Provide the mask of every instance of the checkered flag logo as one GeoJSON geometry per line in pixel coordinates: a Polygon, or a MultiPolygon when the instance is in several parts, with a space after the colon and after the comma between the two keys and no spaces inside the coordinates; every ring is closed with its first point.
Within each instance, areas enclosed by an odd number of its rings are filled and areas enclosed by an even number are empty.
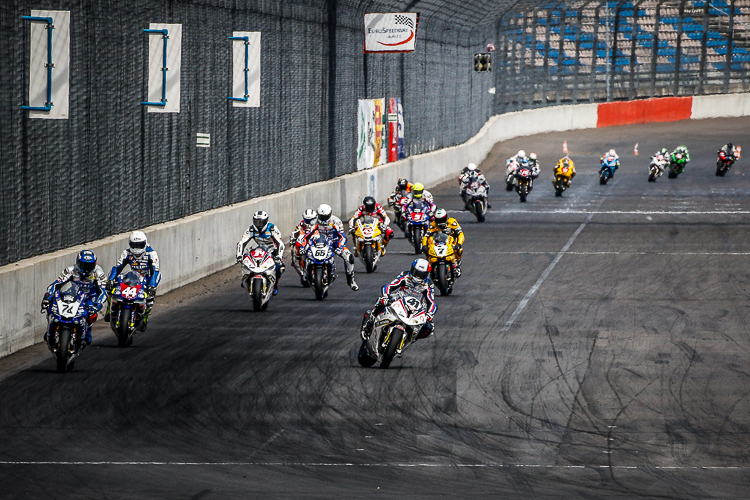
{"type": "Polygon", "coordinates": [[[412,30],[415,29],[414,23],[412,19],[410,17],[398,14],[396,14],[395,17],[395,24],[398,25],[404,25],[412,29],[412,30]]]}

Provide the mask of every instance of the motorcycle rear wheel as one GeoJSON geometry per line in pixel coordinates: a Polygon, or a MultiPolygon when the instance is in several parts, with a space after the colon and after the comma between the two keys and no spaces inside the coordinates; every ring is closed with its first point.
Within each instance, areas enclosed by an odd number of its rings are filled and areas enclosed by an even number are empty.
{"type": "Polygon", "coordinates": [[[325,288],[323,282],[323,277],[324,269],[321,267],[315,267],[313,273],[313,282],[315,293],[316,300],[323,300],[325,297],[325,288]]]}
{"type": "Polygon", "coordinates": [[[252,287],[251,296],[252,298],[254,311],[258,312],[262,310],[263,293],[262,289],[263,281],[260,279],[252,279],[252,287]]]}
{"type": "Polygon", "coordinates": [[[390,365],[405,334],[403,327],[398,326],[393,328],[390,334],[390,338],[383,354],[383,360],[381,361],[380,368],[387,369],[390,365]]]}
{"type": "Polygon", "coordinates": [[[366,273],[373,273],[375,268],[374,263],[374,249],[371,244],[367,244],[363,247],[362,256],[365,263],[366,273]]]}
{"type": "Polygon", "coordinates": [[[367,349],[367,341],[362,341],[358,354],[358,361],[361,366],[366,367],[371,367],[377,360],[371,357],[367,349]]]}
{"type": "Polygon", "coordinates": [[[127,308],[122,307],[119,317],[119,326],[117,327],[118,347],[127,347],[130,343],[128,342],[130,323],[132,319],[132,310],[127,308]]]}
{"type": "Polygon", "coordinates": [[[57,365],[57,373],[66,373],[68,369],[68,354],[71,337],[70,329],[64,328],[59,331],[59,346],[56,357],[57,365]]]}

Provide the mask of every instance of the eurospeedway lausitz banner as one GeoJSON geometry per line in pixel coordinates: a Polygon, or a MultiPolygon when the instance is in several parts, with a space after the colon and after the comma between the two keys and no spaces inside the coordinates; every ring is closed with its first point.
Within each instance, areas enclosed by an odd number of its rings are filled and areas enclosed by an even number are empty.
{"type": "Polygon", "coordinates": [[[414,52],[415,46],[419,13],[370,13],[364,15],[365,32],[364,53],[388,52],[414,52]]]}

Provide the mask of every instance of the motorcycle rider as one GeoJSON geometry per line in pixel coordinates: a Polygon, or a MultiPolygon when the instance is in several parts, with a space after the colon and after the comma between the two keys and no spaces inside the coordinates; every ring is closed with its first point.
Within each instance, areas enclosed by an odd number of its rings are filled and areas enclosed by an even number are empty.
{"type": "Polygon", "coordinates": [[[387,246],[393,234],[393,230],[389,226],[390,220],[386,212],[382,206],[376,202],[375,198],[371,196],[367,196],[363,200],[362,204],[353,215],[349,221],[349,233],[353,235],[356,230],[356,221],[366,216],[370,216],[379,220],[380,229],[384,236],[382,248],[383,255],[385,255],[387,246]]]}
{"type": "Polygon", "coordinates": [[[395,218],[400,227],[402,223],[400,217],[402,206],[402,199],[407,197],[411,194],[412,184],[407,181],[409,180],[402,178],[398,179],[396,187],[394,191],[387,201],[388,205],[394,209],[395,218]]]}
{"type": "Polygon", "coordinates": [[[377,300],[373,309],[365,313],[366,319],[360,332],[363,340],[367,340],[372,332],[376,317],[384,311],[389,302],[389,295],[399,290],[408,290],[422,296],[426,310],[427,320],[417,335],[417,339],[422,339],[431,336],[434,332],[433,318],[438,308],[434,298],[433,285],[429,277],[430,265],[428,261],[422,258],[417,258],[409,270],[401,273],[392,281],[382,288],[381,295],[377,300]]]}
{"type": "Polygon", "coordinates": [[[651,158],[649,169],[652,165],[657,167],[658,171],[658,175],[655,176],[658,177],[662,175],[665,167],[670,161],[669,152],[666,148],[662,148],[654,154],[651,158]]]}
{"type": "Polygon", "coordinates": [[[428,248],[428,239],[437,232],[442,232],[453,238],[455,242],[454,247],[456,254],[456,259],[453,264],[452,270],[454,271],[456,278],[461,277],[461,262],[463,246],[465,240],[465,236],[460,225],[454,218],[449,218],[446,210],[442,208],[436,210],[435,216],[423,238],[422,244],[423,252],[427,254],[428,248]]]}
{"type": "Polygon", "coordinates": [[[300,222],[295,228],[291,235],[289,244],[292,252],[292,264],[301,277],[304,275],[304,272],[301,260],[303,256],[299,253],[304,249],[297,247],[296,242],[299,237],[308,234],[317,222],[317,212],[313,209],[308,208],[304,211],[302,220],[300,222]]]}
{"type": "MultiPolygon", "coordinates": [[[[490,186],[486,180],[485,176],[481,173],[476,165],[471,162],[467,167],[466,173],[459,177],[460,191],[460,195],[464,201],[466,210],[470,209],[468,205],[469,200],[465,196],[467,188],[474,182],[476,182],[485,187],[487,196],[488,198],[490,186]]],[[[487,208],[491,208],[491,204],[487,203],[487,208]]]]}
{"type": "Polygon", "coordinates": [[[730,142],[727,143],[716,153],[719,154],[723,152],[725,156],[728,160],[732,162],[736,161],[738,157],[738,153],[736,147],[730,142]]]}
{"type": "Polygon", "coordinates": [[[600,158],[600,168],[598,172],[601,176],[602,169],[605,163],[606,162],[610,162],[614,161],[614,163],[610,177],[613,178],[616,170],[619,168],[620,164],[619,160],[619,156],[616,154],[615,149],[610,149],[607,153],[600,158]]]}
{"type": "MultiPolygon", "coordinates": [[[[412,188],[412,196],[403,206],[403,210],[406,212],[410,206],[420,202],[422,203],[422,208],[428,215],[429,219],[432,219],[436,208],[434,202],[424,197],[424,186],[420,183],[415,183],[412,188]]],[[[405,233],[408,239],[409,236],[408,231],[408,225],[405,233]]]]}
{"type": "Polygon", "coordinates": [[[554,187],[556,183],[557,176],[562,174],[562,169],[566,167],[569,169],[567,173],[567,177],[565,179],[566,189],[571,187],[570,186],[572,178],[576,176],[575,166],[573,160],[567,155],[558,161],[555,167],[553,174],[552,183],[554,187]]]}
{"type": "Polygon", "coordinates": [[[310,232],[305,236],[307,242],[311,234],[317,231],[318,233],[335,242],[335,253],[343,258],[347,283],[353,291],[358,291],[358,286],[354,279],[354,256],[350,250],[346,247],[346,237],[342,223],[339,217],[332,214],[332,208],[326,204],[321,204],[317,210],[318,217],[317,224],[311,228],[310,232]]]}
{"type": "Polygon", "coordinates": [[[111,300],[110,296],[115,285],[113,280],[128,266],[146,279],[146,308],[141,327],[141,331],[145,331],[149,315],[153,306],[157,288],[161,279],[161,274],[159,268],[159,259],[155,250],[148,245],[146,234],[141,231],[133,231],[129,238],[129,248],[124,250],[110,272],[107,285],[108,297],[107,309],[104,320],[110,321],[111,300]]]}
{"type": "MultiPolygon", "coordinates": [[[[280,278],[285,270],[285,265],[283,259],[283,254],[285,248],[280,231],[274,224],[269,222],[269,215],[264,211],[260,210],[253,213],[253,222],[242,236],[237,245],[236,256],[237,262],[241,261],[245,247],[250,240],[254,240],[256,244],[266,246],[271,250],[276,266],[276,280],[274,288],[274,295],[278,294],[278,287],[280,278]]],[[[243,281],[240,286],[245,286],[243,281]]]]}
{"type": "Polygon", "coordinates": [[[676,148],[672,153],[670,157],[670,162],[677,164],[678,162],[676,155],[681,154],[684,161],[681,165],[679,169],[676,173],[679,174],[683,172],[685,167],[690,161],[690,156],[687,148],[683,145],[676,148]]]}
{"type": "MultiPolygon", "coordinates": [[[[101,267],[97,265],[97,260],[93,251],[83,250],[78,253],[75,265],[66,267],[59,276],[48,288],[41,303],[42,312],[47,312],[53,294],[67,283],[71,282],[78,286],[87,296],[87,301],[83,304],[87,311],[86,324],[84,330],[84,341],[87,346],[92,341],[91,328],[97,317],[97,313],[101,310],[106,299],[105,275],[101,267]]],[[[45,340],[47,342],[49,333],[45,333],[45,340]]]]}

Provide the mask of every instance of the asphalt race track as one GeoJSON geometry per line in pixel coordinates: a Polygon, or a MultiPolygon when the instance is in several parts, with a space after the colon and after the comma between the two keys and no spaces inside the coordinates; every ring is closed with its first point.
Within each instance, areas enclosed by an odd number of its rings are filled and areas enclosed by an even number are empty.
{"type": "Polygon", "coordinates": [[[483,225],[461,210],[455,181],[434,188],[438,205],[449,209],[467,232],[464,272],[451,297],[439,297],[435,337],[413,345],[387,370],[359,367],[356,358],[360,320],[382,287],[415,258],[403,238],[394,241],[376,274],[357,274],[360,292],[349,292],[342,271],[328,299],[316,303],[312,290],[302,288],[290,266],[266,313],[254,313],[233,268],[159,298],[148,332],[137,337],[132,348],[117,349],[114,335],[101,324],[73,372],[60,376],[44,346],[36,346],[0,361],[0,497],[5,498],[478,498],[750,498],[750,305],[750,175],[744,158],[723,178],[714,176],[716,151],[727,139],[750,149],[750,119],[720,119],[547,134],[498,144],[482,166],[492,186],[492,209],[483,225]],[[539,153],[543,172],[526,204],[503,188],[504,159],[520,148],[539,153]],[[671,150],[682,142],[690,149],[692,161],[679,179],[647,183],[649,155],[663,145],[671,150]],[[563,198],[554,198],[550,167],[559,157],[565,139],[579,173],[563,198]],[[598,157],[609,147],[616,147],[623,165],[607,186],[598,185],[598,157]],[[637,141],[641,156],[632,155],[637,141]]]}

